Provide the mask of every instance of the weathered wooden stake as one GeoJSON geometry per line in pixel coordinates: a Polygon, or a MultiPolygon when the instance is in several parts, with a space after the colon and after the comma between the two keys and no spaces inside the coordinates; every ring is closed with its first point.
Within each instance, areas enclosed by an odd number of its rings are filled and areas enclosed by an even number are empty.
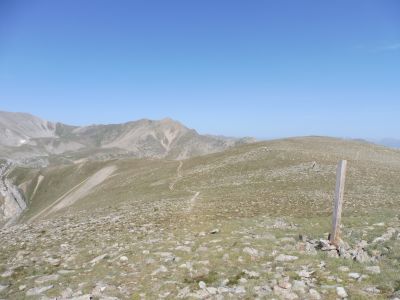
{"type": "Polygon", "coordinates": [[[330,242],[337,246],[340,240],[340,228],[342,208],[344,191],[345,179],[347,163],[346,159],[339,162],[337,169],[335,195],[333,216],[332,231],[330,237],[330,242]]]}

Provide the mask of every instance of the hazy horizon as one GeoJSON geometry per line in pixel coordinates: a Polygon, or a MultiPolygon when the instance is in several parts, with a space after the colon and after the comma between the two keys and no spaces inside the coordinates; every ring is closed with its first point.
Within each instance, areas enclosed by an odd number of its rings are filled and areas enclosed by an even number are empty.
{"type": "MultiPolygon", "coordinates": [[[[259,137],[252,135],[245,136],[225,135],[212,132],[203,132],[189,126],[183,123],[179,120],[166,116],[159,119],[153,119],[144,117],[142,118],[122,121],[118,123],[113,122],[97,123],[92,123],[74,124],[61,122],[58,120],[46,119],[44,120],[49,121],[55,123],[59,122],[68,125],[82,127],[88,126],[105,125],[112,125],[138,121],[144,119],[144,120],[159,121],[165,119],[170,119],[181,123],[185,126],[195,130],[200,134],[205,135],[223,136],[227,137],[238,138],[255,138],[260,141],[274,140],[281,139],[301,137],[323,137],[344,139],[353,140],[364,140],[368,142],[376,143],[388,146],[392,143],[394,143],[393,147],[400,148],[400,139],[389,137],[378,138],[370,137],[344,136],[322,135],[309,134],[307,135],[301,135],[293,136],[295,135],[277,136],[259,136],[259,137]]],[[[31,114],[30,112],[12,111],[5,111],[0,108],[0,112],[23,113],[31,114]]],[[[40,115],[33,115],[43,119],[40,115]]]]}

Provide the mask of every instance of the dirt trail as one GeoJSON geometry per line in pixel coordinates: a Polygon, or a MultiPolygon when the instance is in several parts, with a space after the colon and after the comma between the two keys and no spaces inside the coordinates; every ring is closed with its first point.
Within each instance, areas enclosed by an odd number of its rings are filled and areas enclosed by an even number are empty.
{"type": "Polygon", "coordinates": [[[183,162],[181,161],[179,161],[179,164],[177,168],[176,175],[175,179],[173,181],[169,186],[170,191],[173,191],[175,187],[175,185],[182,177],[181,171],[183,164],[183,162]]]}
{"type": "Polygon", "coordinates": [[[196,202],[196,200],[200,194],[200,192],[198,191],[196,192],[195,193],[189,201],[189,205],[187,209],[187,212],[190,213],[193,209],[194,206],[196,202]]]}
{"type": "Polygon", "coordinates": [[[83,198],[92,192],[93,188],[100,184],[104,181],[116,170],[116,166],[110,166],[102,169],[97,172],[81,182],[68,191],[60,197],[53,203],[48,207],[43,210],[31,218],[28,222],[31,222],[41,216],[43,217],[48,215],[61,209],[69,206],[73,204],[79,200],[83,198]]]}
{"type": "Polygon", "coordinates": [[[36,194],[37,190],[41,183],[44,178],[44,176],[43,175],[39,175],[37,182],[37,183],[33,192],[30,198],[31,199],[33,199],[36,194]]]}
{"type": "MultiPolygon", "coordinates": [[[[172,191],[175,189],[175,185],[183,176],[181,170],[183,166],[183,161],[179,161],[179,164],[176,171],[176,175],[175,177],[169,186],[169,190],[172,191]]],[[[194,193],[194,194],[189,200],[188,205],[185,211],[188,213],[192,212],[193,208],[200,193],[199,191],[190,191],[194,193]]]]}

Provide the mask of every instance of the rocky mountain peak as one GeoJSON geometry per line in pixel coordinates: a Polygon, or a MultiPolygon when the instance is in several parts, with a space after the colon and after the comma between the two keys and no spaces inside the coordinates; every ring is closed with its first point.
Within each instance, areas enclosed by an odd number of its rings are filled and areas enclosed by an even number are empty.
{"type": "Polygon", "coordinates": [[[0,157],[18,159],[22,157],[46,157],[54,155],[60,156],[68,153],[68,160],[75,156],[81,158],[95,155],[97,157],[111,157],[115,155],[127,155],[135,157],[146,157],[180,159],[222,151],[243,141],[232,138],[220,137],[208,135],[200,135],[194,130],[188,128],[181,123],[168,117],[158,120],[141,119],[120,124],[98,124],[86,126],[72,126],[60,123],[53,123],[25,113],[18,113],[0,112],[0,157]]]}

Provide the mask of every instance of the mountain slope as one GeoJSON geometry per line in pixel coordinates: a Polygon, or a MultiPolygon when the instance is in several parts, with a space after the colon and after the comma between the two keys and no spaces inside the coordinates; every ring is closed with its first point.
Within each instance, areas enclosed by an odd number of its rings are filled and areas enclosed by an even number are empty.
{"type": "Polygon", "coordinates": [[[25,113],[18,113],[6,112],[0,111],[0,145],[9,146],[20,146],[27,143],[32,139],[39,138],[52,138],[56,137],[55,132],[55,124],[41,119],[32,115],[25,113]]]}
{"type": "Polygon", "coordinates": [[[38,211],[34,207],[43,208],[72,188],[102,169],[111,166],[116,169],[113,175],[78,204],[87,207],[98,207],[100,203],[127,201],[132,197],[149,197],[154,200],[164,197],[181,197],[188,198],[200,190],[203,205],[199,215],[204,216],[204,210],[216,216],[225,212],[231,216],[236,213],[227,210],[228,205],[241,206],[239,215],[250,215],[266,209],[272,214],[295,215],[304,211],[313,211],[313,214],[323,213],[331,208],[330,198],[333,190],[336,164],[339,159],[349,159],[346,204],[350,210],[367,211],[373,208],[374,203],[380,202],[380,207],[389,207],[395,203],[400,190],[396,183],[400,178],[400,152],[371,144],[328,138],[309,137],[255,143],[232,148],[223,152],[193,158],[181,161],[182,166],[177,162],[165,160],[151,160],[123,159],[106,161],[89,162],[72,165],[55,166],[39,171],[23,169],[16,170],[10,175],[15,177],[18,184],[27,184],[26,188],[31,207],[28,216],[38,211]],[[29,191],[33,191],[40,173],[44,178],[33,199],[29,198],[29,191]],[[297,211],[285,210],[284,205],[298,205],[297,211]],[[252,205],[247,206],[250,198],[252,205]],[[319,209],[313,210],[314,205],[319,209]]]}
{"type": "Polygon", "coordinates": [[[0,267],[3,298],[22,298],[36,292],[42,297],[67,299],[74,297],[88,299],[92,296],[100,298],[198,299],[217,298],[248,299],[256,298],[307,299],[337,299],[337,287],[343,287],[350,298],[388,299],[397,295],[399,279],[400,223],[399,209],[400,151],[361,142],[318,137],[279,140],[242,145],[221,152],[179,161],[160,159],[141,159],[127,158],[57,165],[42,169],[17,167],[8,175],[26,196],[28,206],[18,225],[0,231],[0,267]],[[361,254],[353,259],[338,258],[336,251],[323,251],[309,242],[325,238],[330,230],[336,164],[341,159],[348,159],[348,167],[344,198],[342,239],[361,254]]]}
{"type": "Polygon", "coordinates": [[[107,158],[114,156],[146,157],[179,159],[221,151],[238,144],[250,141],[201,135],[196,132],[171,119],[164,119],[160,121],[142,120],[119,124],[82,126],[84,127],[71,126],[59,123],[52,123],[28,114],[18,113],[0,112],[0,157],[18,160],[41,157],[46,160],[48,156],[55,156],[55,159],[73,161],[78,157],[89,156],[85,158],[93,158],[89,153],[93,153],[94,158],[107,158]]]}

